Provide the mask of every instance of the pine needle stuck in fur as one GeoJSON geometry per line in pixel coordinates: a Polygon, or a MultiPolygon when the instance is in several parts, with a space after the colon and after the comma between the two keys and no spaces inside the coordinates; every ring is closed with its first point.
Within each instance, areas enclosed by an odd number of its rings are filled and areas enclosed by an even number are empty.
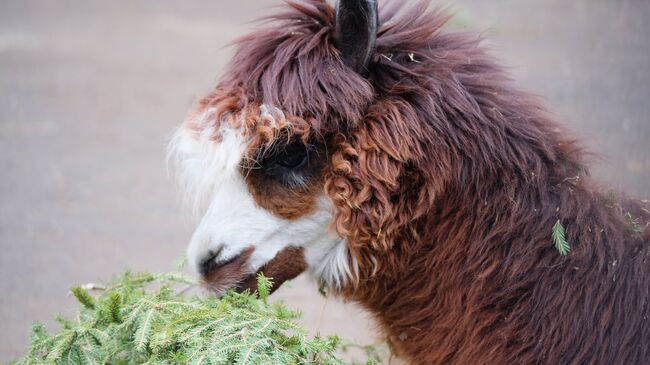
{"type": "Polygon", "coordinates": [[[560,255],[565,256],[570,252],[571,248],[569,244],[566,240],[566,235],[565,230],[559,219],[554,225],[552,229],[552,239],[554,244],[560,255]]]}

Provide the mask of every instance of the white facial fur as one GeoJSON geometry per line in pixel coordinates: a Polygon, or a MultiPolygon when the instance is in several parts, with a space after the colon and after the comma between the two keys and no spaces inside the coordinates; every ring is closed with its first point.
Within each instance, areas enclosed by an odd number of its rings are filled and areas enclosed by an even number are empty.
{"type": "Polygon", "coordinates": [[[350,258],[346,241],[327,229],[333,217],[332,203],[323,195],[318,198],[317,209],[312,213],[292,221],[278,217],[257,205],[241,173],[240,164],[247,143],[240,130],[233,129],[227,122],[217,132],[213,128],[214,110],[208,109],[190,123],[204,127],[203,132],[198,134],[184,127],[180,128],[170,145],[170,155],[175,158],[181,187],[195,212],[205,211],[191,239],[187,252],[188,263],[197,272],[201,264],[211,253],[221,251],[215,261],[225,261],[238,255],[245,249],[251,246],[255,248],[249,262],[252,271],[256,271],[275,257],[277,253],[290,246],[303,248],[309,270],[316,278],[332,288],[340,288],[356,276],[356,262],[350,267],[350,258]],[[220,141],[214,141],[215,131],[222,137],[220,141]]]}

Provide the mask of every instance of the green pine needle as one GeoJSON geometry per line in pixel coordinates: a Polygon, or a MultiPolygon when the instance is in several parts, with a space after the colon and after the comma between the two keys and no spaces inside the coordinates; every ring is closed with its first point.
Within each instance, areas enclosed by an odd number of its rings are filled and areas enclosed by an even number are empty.
{"type": "Polygon", "coordinates": [[[54,337],[51,349],[47,353],[44,360],[49,363],[54,363],[59,361],[63,359],[71,350],[73,346],[74,342],[76,338],[76,332],[72,330],[65,330],[54,337]]]}
{"type": "Polygon", "coordinates": [[[93,309],[95,308],[95,304],[94,299],[87,291],[79,286],[76,286],[70,289],[73,294],[81,304],[85,307],[89,309],[93,309]]]}
{"type": "Polygon", "coordinates": [[[566,240],[566,235],[565,230],[559,219],[554,225],[552,229],[552,239],[554,244],[560,255],[565,256],[570,252],[571,248],[569,244],[566,240]]]}
{"type": "Polygon", "coordinates": [[[319,284],[318,291],[319,293],[323,298],[327,298],[327,288],[326,283],[321,281],[319,284]]]}
{"type": "Polygon", "coordinates": [[[121,315],[120,310],[121,312],[121,298],[119,292],[112,292],[107,295],[107,299],[104,306],[102,307],[103,311],[103,315],[104,319],[114,323],[118,323],[122,321],[121,315]]]}
{"type": "Polygon", "coordinates": [[[271,280],[260,273],[257,277],[257,289],[259,298],[266,303],[266,300],[270,294],[273,284],[271,280]]]}
{"type": "MultiPolygon", "coordinates": [[[[242,293],[228,292],[220,299],[184,295],[182,289],[190,278],[178,273],[168,273],[159,275],[127,273],[116,279],[103,290],[91,293],[78,286],[71,290],[82,306],[75,320],[58,318],[62,328],[58,333],[50,334],[42,324],[34,324],[30,339],[31,344],[24,358],[17,361],[15,365],[40,364],[205,364],[215,365],[238,364],[255,365],[268,364],[323,365],[346,364],[336,353],[344,349],[337,337],[312,337],[296,323],[299,313],[288,308],[283,303],[266,303],[272,287],[271,279],[258,275],[257,293],[242,293]]],[[[368,364],[377,362],[369,356],[368,364]]]]}
{"type": "Polygon", "coordinates": [[[641,220],[640,218],[633,215],[629,212],[626,212],[623,216],[624,219],[627,225],[629,231],[635,234],[641,234],[644,232],[645,228],[646,227],[641,224],[641,220]]]}

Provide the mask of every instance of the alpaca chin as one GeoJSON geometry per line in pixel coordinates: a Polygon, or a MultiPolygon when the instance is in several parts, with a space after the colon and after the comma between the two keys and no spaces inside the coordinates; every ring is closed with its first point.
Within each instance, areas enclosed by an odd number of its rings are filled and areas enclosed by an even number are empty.
{"type": "Polygon", "coordinates": [[[203,273],[202,282],[204,287],[219,297],[225,293],[228,289],[234,289],[238,291],[242,291],[246,289],[245,284],[254,276],[254,272],[250,267],[249,263],[250,257],[254,250],[252,247],[245,250],[239,255],[222,264],[215,265],[203,273]]]}

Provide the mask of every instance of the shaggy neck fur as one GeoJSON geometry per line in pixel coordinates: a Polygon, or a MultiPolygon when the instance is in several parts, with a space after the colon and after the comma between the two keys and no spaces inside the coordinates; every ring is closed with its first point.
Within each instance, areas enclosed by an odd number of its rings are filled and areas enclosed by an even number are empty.
{"type": "Polygon", "coordinates": [[[344,295],[363,303],[381,321],[396,352],[415,364],[584,363],[641,364],[650,357],[650,293],[650,257],[648,221],[650,216],[640,203],[599,192],[589,180],[580,148],[544,112],[534,99],[513,87],[498,65],[478,47],[477,41],[464,35],[439,33],[435,28],[444,21],[440,16],[415,12],[403,17],[411,23],[382,27],[377,50],[379,57],[370,77],[379,99],[370,107],[362,126],[345,139],[333,160],[342,162],[327,188],[341,209],[338,221],[339,230],[346,233],[361,265],[360,284],[344,291],[344,295]],[[573,252],[562,258],[551,242],[551,228],[558,219],[566,227],[573,252]],[[624,215],[637,218],[645,232],[633,229],[624,215]]]}

